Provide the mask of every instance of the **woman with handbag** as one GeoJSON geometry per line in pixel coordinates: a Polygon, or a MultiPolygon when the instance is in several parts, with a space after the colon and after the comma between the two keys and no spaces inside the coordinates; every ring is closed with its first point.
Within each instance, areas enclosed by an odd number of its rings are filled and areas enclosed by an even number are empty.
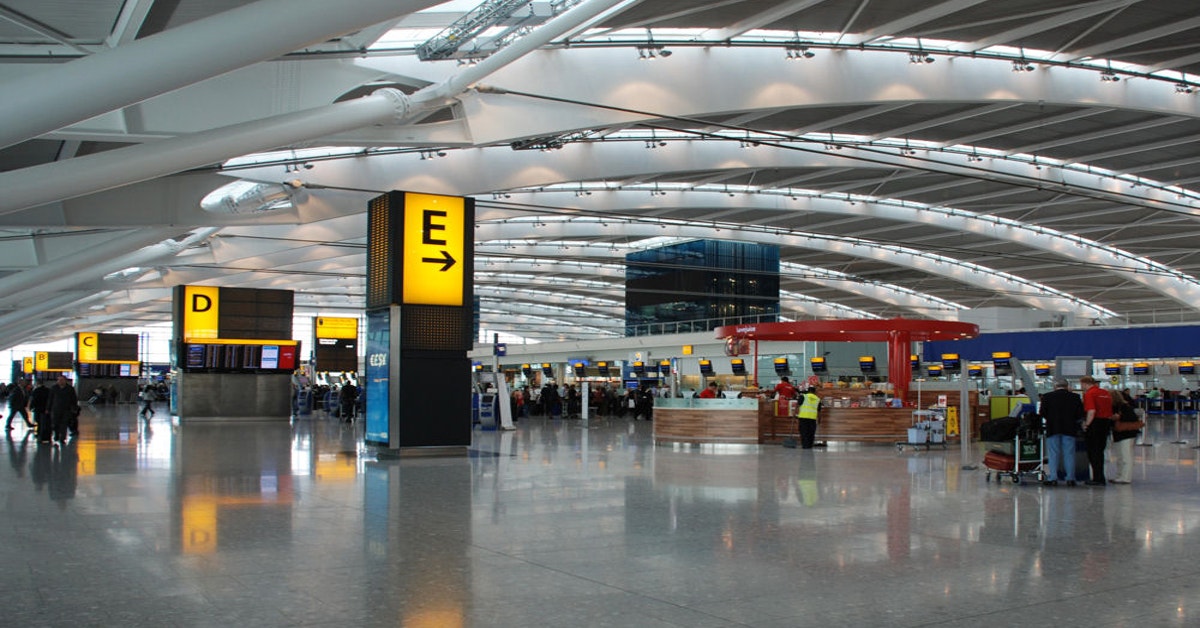
{"type": "Polygon", "coordinates": [[[1112,450],[1116,473],[1111,482],[1117,484],[1131,484],[1133,459],[1133,445],[1144,423],[1137,414],[1135,410],[1121,394],[1112,395],[1113,415],[1112,450]]]}

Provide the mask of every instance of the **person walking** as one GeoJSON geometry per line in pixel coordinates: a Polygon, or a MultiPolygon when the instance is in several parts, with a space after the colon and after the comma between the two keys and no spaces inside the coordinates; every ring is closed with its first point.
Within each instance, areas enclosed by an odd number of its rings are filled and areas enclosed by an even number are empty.
{"type": "Polygon", "coordinates": [[[1080,431],[1080,425],[1085,415],[1083,403],[1079,395],[1069,390],[1069,382],[1063,378],[1054,381],[1054,389],[1042,395],[1040,413],[1045,421],[1046,443],[1048,466],[1043,484],[1049,486],[1057,485],[1059,481],[1065,481],[1067,486],[1076,486],[1077,480],[1075,473],[1076,438],[1080,431]]]}
{"type": "Polygon", "coordinates": [[[25,379],[20,379],[12,388],[8,397],[8,402],[9,412],[6,427],[7,432],[13,430],[12,421],[15,416],[20,413],[28,428],[32,428],[36,426],[30,419],[28,408],[28,398],[25,379]]]}
{"type": "Polygon", "coordinates": [[[139,414],[142,418],[149,419],[156,413],[153,408],[153,404],[157,399],[157,393],[152,385],[148,384],[140,391],[139,395],[142,405],[139,414]]]}
{"type": "Polygon", "coordinates": [[[54,387],[50,389],[48,409],[56,441],[63,442],[67,441],[67,434],[71,423],[79,411],[78,398],[74,388],[65,376],[60,375],[54,387]]]}
{"type": "Polygon", "coordinates": [[[1084,437],[1092,478],[1085,483],[1090,486],[1103,486],[1107,484],[1105,476],[1105,451],[1112,424],[1113,409],[1111,393],[1099,386],[1095,379],[1090,376],[1084,376],[1079,381],[1085,389],[1083,400],[1085,413],[1084,426],[1084,437]]]}
{"type": "Polygon", "coordinates": [[[800,443],[801,449],[813,449],[821,402],[820,398],[816,393],[816,388],[809,386],[803,395],[797,412],[799,427],[800,443]]]}
{"type": "Polygon", "coordinates": [[[51,443],[52,431],[52,424],[47,415],[50,391],[43,380],[36,380],[36,384],[29,396],[29,405],[35,423],[37,427],[37,439],[43,443],[51,443]]]}
{"type": "Polygon", "coordinates": [[[358,387],[351,381],[347,381],[340,389],[338,398],[340,409],[340,416],[345,422],[350,423],[356,418],[357,401],[359,394],[358,387]]]}

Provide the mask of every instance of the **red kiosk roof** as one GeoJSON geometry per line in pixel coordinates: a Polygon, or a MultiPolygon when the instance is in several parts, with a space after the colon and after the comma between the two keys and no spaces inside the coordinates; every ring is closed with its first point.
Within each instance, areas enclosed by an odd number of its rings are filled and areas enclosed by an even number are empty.
{"type": "Polygon", "coordinates": [[[714,330],[716,338],[736,337],[764,341],[889,341],[896,333],[907,334],[911,341],[970,339],[979,335],[979,325],[955,321],[894,318],[890,319],[844,319],[767,323],[754,323],[719,327],[714,330]]]}

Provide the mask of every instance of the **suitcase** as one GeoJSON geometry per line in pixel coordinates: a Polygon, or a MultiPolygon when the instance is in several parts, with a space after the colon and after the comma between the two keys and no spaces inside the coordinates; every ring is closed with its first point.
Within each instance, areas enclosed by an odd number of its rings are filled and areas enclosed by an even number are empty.
{"type": "Polygon", "coordinates": [[[53,437],[52,423],[49,417],[43,412],[37,425],[37,439],[42,442],[50,442],[53,437]]]}
{"type": "MultiPolygon", "coordinates": [[[[1013,472],[1015,468],[1015,456],[995,451],[989,451],[985,456],[983,462],[984,466],[994,471],[1013,472]]],[[[1031,471],[1036,469],[1039,463],[1035,461],[1021,463],[1019,471],[1031,471]]]]}

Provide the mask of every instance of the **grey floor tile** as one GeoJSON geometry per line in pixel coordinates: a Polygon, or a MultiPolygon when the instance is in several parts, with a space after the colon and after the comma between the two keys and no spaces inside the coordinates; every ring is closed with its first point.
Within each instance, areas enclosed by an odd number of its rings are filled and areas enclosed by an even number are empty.
{"type": "Polygon", "coordinates": [[[319,417],[278,424],[172,425],[161,415],[148,424],[135,420],[136,407],[92,411],[80,437],[62,449],[12,446],[0,448],[0,535],[0,589],[6,592],[0,624],[25,626],[514,626],[724,627],[845,626],[1189,626],[1200,616],[1200,545],[1194,542],[1200,515],[1200,451],[1168,444],[1136,449],[1135,485],[1101,489],[986,482],[981,471],[961,469],[959,451],[900,452],[881,446],[843,445],[819,452],[768,447],[738,454],[652,447],[652,423],[598,422],[585,431],[578,422],[523,419],[515,432],[475,432],[474,455],[378,462],[362,442],[362,430],[319,417]]]}

